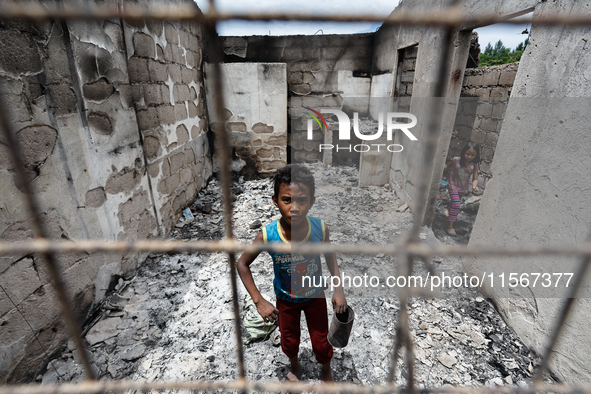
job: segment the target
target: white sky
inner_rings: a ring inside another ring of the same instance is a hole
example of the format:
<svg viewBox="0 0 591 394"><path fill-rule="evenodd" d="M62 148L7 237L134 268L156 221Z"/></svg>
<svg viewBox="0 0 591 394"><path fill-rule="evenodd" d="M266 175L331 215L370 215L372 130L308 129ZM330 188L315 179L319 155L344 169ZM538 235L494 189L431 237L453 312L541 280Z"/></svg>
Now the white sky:
<svg viewBox="0 0 591 394"><path fill-rule="evenodd" d="M297 0L216 0L216 6L223 12L291 12L304 13L308 12L312 15L327 14L377 14L385 17L391 13L398 4L400 0ZM369 32L374 32L382 24L376 23L346 23L324 22L292 22L280 21L264 22L229 21L221 23L218 27L219 34L225 36L264 35L312 35L316 33L321 34L345 34ZM494 25L477 29L481 49L482 51L490 41L493 45L501 38L506 47L513 49L528 36L520 33L527 27L523 25ZM208 9L209 0L194 0L204 12Z"/></svg>

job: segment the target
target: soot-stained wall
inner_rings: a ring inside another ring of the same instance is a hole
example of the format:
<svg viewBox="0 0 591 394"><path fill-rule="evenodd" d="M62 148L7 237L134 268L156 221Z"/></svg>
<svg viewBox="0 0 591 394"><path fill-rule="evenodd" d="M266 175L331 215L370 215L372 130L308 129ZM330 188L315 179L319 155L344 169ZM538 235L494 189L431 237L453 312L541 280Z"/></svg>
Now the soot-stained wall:
<svg viewBox="0 0 591 394"><path fill-rule="evenodd" d="M346 98L365 97L365 113L369 102L370 77L373 49L373 33L349 35L280 36L224 37L225 62L239 62L286 63L287 70L289 135L288 142L293 162L306 162L322 160L318 147L325 137L316 124L312 141L307 140L307 117L305 107L316 109L321 108L341 108ZM363 113L363 102L360 106Z"/></svg>
<svg viewBox="0 0 591 394"><path fill-rule="evenodd" d="M180 214L181 208L191 202L212 172L211 157L206 137L207 125L202 77L203 44L200 25L192 22L126 22L120 20L29 23L4 20L0 26L0 73L4 100L10 109L11 119L26 162L28 178L41 204L42 218L52 239L88 239L135 240L155 237L167 233ZM0 258L0 283L7 293L0 292L0 383L31 378L45 357L35 336L49 354L61 347L67 334L63 324L56 294L41 256L20 254ZM141 255L79 253L63 255L58 259L80 320L102 299L113 281L134 271ZM15 183L15 174L6 143L2 138L0 142L0 239L6 242L33 238L33 220Z"/></svg>

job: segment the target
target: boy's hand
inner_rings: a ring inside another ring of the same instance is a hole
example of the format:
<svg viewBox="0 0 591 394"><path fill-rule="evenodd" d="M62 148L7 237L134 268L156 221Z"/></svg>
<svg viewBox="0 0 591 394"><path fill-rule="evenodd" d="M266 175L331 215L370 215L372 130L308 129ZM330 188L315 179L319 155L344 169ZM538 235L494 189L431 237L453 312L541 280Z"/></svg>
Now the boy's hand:
<svg viewBox="0 0 591 394"><path fill-rule="evenodd" d="M340 297L335 294L332 298L332 303L335 313L343 313L347 311L347 303L345 298L344 297Z"/></svg>
<svg viewBox="0 0 591 394"><path fill-rule="evenodd" d="M265 322L275 322L278 317L278 310L269 302L263 298L256 304L258 313L262 316Z"/></svg>

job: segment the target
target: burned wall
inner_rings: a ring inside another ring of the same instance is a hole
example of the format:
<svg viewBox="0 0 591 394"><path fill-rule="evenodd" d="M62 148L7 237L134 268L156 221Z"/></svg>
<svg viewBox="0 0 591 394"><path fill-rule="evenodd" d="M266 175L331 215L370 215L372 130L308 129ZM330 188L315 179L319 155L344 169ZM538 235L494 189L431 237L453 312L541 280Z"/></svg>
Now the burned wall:
<svg viewBox="0 0 591 394"><path fill-rule="evenodd" d="M192 200L211 172L211 160L204 135L207 125L204 110L201 71L202 46L200 26L194 23L140 22L129 24L120 20L28 23L4 20L0 26L0 71L4 101L8 104L12 123L23 152L29 180L41 205L42 217L51 239L89 239L132 240L156 237L167 232L180 213L180 208ZM0 292L0 380L13 382L33 377L45 357L37 338L48 354L62 346L66 335L56 295L43 260L38 254L0 257L0 283L6 292ZM79 318L84 321L92 307L102 300L113 281L134 271L141 255L79 253L60 256L60 265ZM5 140L0 140L0 187L3 191L0 203L0 239L8 242L33 238L33 219L15 182L15 174Z"/></svg>
<svg viewBox="0 0 591 394"><path fill-rule="evenodd" d="M284 63L234 63L221 65L223 94L225 100L224 109L224 119L220 119L214 108L217 92L211 75L213 71L210 64L205 64L206 80L206 93L208 97L210 119L212 129L222 128L225 122L230 136L230 143L233 147L232 164L233 171L241 172L248 177L258 175L271 176L275 170L287 165L287 97L286 68ZM217 149L214 158L215 168L219 167L219 155Z"/></svg>
<svg viewBox="0 0 591 394"><path fill-rule="evenodd" d="M585 48L591 32L588 26L534 26L531 30L530 42L520 62L503 123L491 168L492 177L488 183L469 243L472 247L497 245L502 246L515 244L560 245L582 244L588 241L591 216L588 203L591 199L591 157L588 153L590 144L589 85L584 82L591 68L591 57ZM486 290L507 322L529 347L542 354L558 321L563 306L578 272L580 260L563 256L540 257L488 258L469 259L464 268L470 273L515 273L519 277L524 272L531 280L528 284L516 286L492 286L487 282ZM589 285L583 285L550 360L552 371L565 382L586 384L591 379L589 318L591 310ZM564 0L553 2L543 2L536 7L533 17L555 15L566 17L591 13L590 4ZM570 288L555 280L559 273L575 274ZM536 272L552 276L551 286L534 282Z"/></svg>
<svg viewBox="0 0 591 394"><path fill-rule="evenodd" d="M416 65L413 77L412 96L410 102L410 112L417 117L418 123L412 130L419 141L411 141L403 138L395 142L405 146L402 154L392 154L390 177L390 184L401 198L412 205L422 161L422 153L427 132L432 105L429 101L434 95L440 69L440 57L444 31L440 28L432 26L423 27L406 25L388 24L381 27L375 34L370 110L371 115L375 119L378 113L389 111L392 106L383 106L385 96L393 98L401 49L418 46ZM431 222L438 194L439 185L450 144L466 66L474 25L463 25L453 32L450 53L450 71L444 81L445 103L440 103L443 108L440 131L438 135L435 155L431 158L433 171L428 174L429 194L426 213L422 220L425 224ZM532 9L541 0L529 0L521 2L484 2L480 0L467 0L458 3L461 13L467 17L483 14L503 15L508 17L520 15ZM416 1L405 1L400 4L394 12L401 10L408 12L419 11L436 12L447 7L450 3L445 1L435 4Z"/></svg>
<svg viewBox="0 0 591 394"><path fill-rule="evenodd" d="M349 35L281 36L224 37L225 62L267 62L286 63L287 70L289 137L288 142L292 160L296 162L309 162L322 160L318 147L325 137L316 124L312 142L307 140L307 121L309 117L304 115L305 107L314 108L342 108L344 101L348 98L355 102L356 110L366 114L368 110L371 66L373 50L373 33ZM366 98L359 103L353 98Z"/></svg>
<svg viewBox="0 0 591 394"><path fill-rule="evenodd" d="M479 187L484 189L488 181L492 176L490 167L493 159L496 146L519 63L513 63L504 65L466 69L450 145L446 161L460 155L461 150L466 143L472 141L481 145L481 161L479 173Z"/></svg>

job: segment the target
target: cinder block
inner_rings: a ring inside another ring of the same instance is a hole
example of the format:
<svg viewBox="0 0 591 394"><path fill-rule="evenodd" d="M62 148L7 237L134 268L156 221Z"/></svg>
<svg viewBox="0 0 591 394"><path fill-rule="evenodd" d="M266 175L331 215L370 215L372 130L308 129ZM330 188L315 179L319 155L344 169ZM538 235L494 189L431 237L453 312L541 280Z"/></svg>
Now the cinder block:
<svg viewBox="0 0 591 394"><path fill-rule="evenodd" d="M167 44L164 49L164 60L167 62L174 62L173 51L172 52L173 44L167 43Z"/></svg>
<svg viewBox="0 0 591 394"><path fill-rule="evenodd" d="M179 65L175 64L168 64L167 67L168 73L171 79L174 83L181 83L182 81L181 67Z"/></svg>
<svg viewBox="0 0 591 394"><path fill-rule="evenodd" d="M170 163L171 169L170 167L171 174L173 174L180 170L184 165L185 158L183 152L180 152L174 155L173 155L168 159L170 159Z"/></svg>
<svg viewBox="0 0 591 394"><path fill-rule="evenodd" d="M176 121L181 121L187 119L188 116L186 107L184 103L180 104L176 104L174 107L175 117Z"/></svg>
<svg viewBox="0 0 591 394"><path fill-rule="evenodd" d="M185 48L189 48L189 33L181 29L180 31L179 29L179 42L181 47Z"/></svg>
<svg viewBox="0 0 591 394"><path fill-rule="evenodd" d="M313 83L315 80L315 75L310 72L303 72L302 75L302 82L305 83Z"/></svg>
<svg viewBox="0 0 591 394"><path fill-rule="evenodd" d="M184 85L176 84L174 86L173 92L173 96L176 103L179 103L190 100L190 92L188 86Z"/></svg>
<svg viewBox="0 0 591 394"><path fill-rule="evenodd" d="M148 29L153 35L158 37L162 35L163 29L163 24L162 20L146 20L146 25Z"/></svg>
<svg viewBox="0 0 591 394"><path fill-rule="evenodd" d="M494 149L495 148L498 141L498 137L500 136L496 133L494 132L490 132L486 134L485 145L486 145Z"/></svg>
<svg viewBox="0 0 591 394"><path fill-rule="evenodd" d="M310 69L310 62L308 61L297 61L293 63L292 64L290 68L291 71L309 71Z"/></svg>
<svg viewBox="0 0 591 394"><path fill-rule="evenodd" d="M499 84L500 71L496 70L494 71L489 71L484 74L483 75L482 85L487 86L495 86Z"/></svg>
<svg viewBox="0 0 591 394"><path fill-rule="evenodd" d="M163 105L157 108L157 110L159 119L162 124L172 124L176 122L175 111L173 106L171 105Z"/></svg>
<svg viewBox="0 0 591 394"><path fill-rule="evenodd" d="M482 98L487 98L491 96L491 89L489 88L477 88L479 89L475 89L474 96Z"/></svg>
<svg viewBox="0 0 591 394"><path fill-rule="evenodd" d="M174 26L169 22L165 21L164 23L164 27L165 37L168 42L172 44L177 45L179 44L179 35L177 30L175 26Z"/></svg>
<svg viewBox="0 0 591 394"><path fill-rule="evenodd" d="M149 75L151 80L155 82L166 82L168 79L168 77L166 65L154 60L149 60L148 63Z"/></svg>
<svg viewBox="0 0 591 394"><path fill-rule="evenodd" d="M142 94L140 85L124 85L122 84L117 86L119 92L119 96L122 104L124 108L130 108L135 104L141 101Z"/></svg>
<svg viewBox="0 0 591 394"><path fill-rule="evenodd" d="M482 144L484 143L486 134L483 131L479 130L472 130L470 140L477 143Z"/></svg>
<svg viewBox="0 0 591 394"><path fill-rule="evenodd" d="M290 72L287 79L288 84L292 85L293 84L302 84L303 82L303 77L302 72Z"/></svg>
<svg viewBox="0 0 591 394"><path fill-rule="evenodd" d="M186 60L183 49L178 46L172 46L173 63L174 62L180 64L186 64Z"/></svg>
<svg viewBox="0 0 591 394"><path fill-rule="evenodd" d="M492 161L494 153L493 149L485 146L485 147L482 148L482 159L489 162L493 162Z"/></svg>
<svg viewBox="0 0 591 394"><path fill-rule="evenodd" d="M481 161L481 162L480 166L479 171L490 175L491 173L490 167L490 163L485 161Z"/></svg>
<svg viewBox="0 0 591 394"><path fill-rule="evenodd" d="M160 85L152 84L143 86L145 104L148 106L156 106L162 104L162 96L160 88Z"/></svg>
<svg viewBox="0 0 591 394"><path fill-rule="evenodd" d="M164 158L164 159L162 162L162 173L163 177L167 177L171 174L170 169L170 163L168 158Z"/></svg>
<svg viewBox="0 0 591 394"><path fill-rule="evenodd" d="M470 86L479 86L483 85L483 75L481 74L477 74L479 75L473 75L469 76L466 78L467 80L465 85Z"/></svg>
<svg viewBox="0 0 591 394"><path fill-rule="evenodd" d="M160 86L162 101L163 104L169 104L171 101L170 94L170 90L168 86L166 85L160 85Z"/></svg>
<svg viewBox="0 0 591 394"><path fill-rule="evenodd" d="M482 118L481 122L479 127L484 131L489 132L496 132L497 130L497 125L498 121L496 119L490 118Z"/></svg>
<svg viewBox="0 0 591 394"><path fill-rule="evenodd" d="M148 62L146 59L142 59L135 57L131 57L128 62L128 70L129 78L131 83L135 83L148 82L150 78L148 67Z"/></svg>
<svg viewBox="0 0 591 394"><path fill-rule="evenodd" d="M182 83L187 84L188 84L193 81L193 70L183 66L181 69L181 75Z"/></svg>
<svg viewBox="0 0 591 394"><path fill-rule="evenodd" d="M311 93L311 88L309 84L300 84L298 85L290 85L290 89L293 93L301 95L307 95Z"/></svg>
<svg viewBox="0 0 591 394"><path fill-rule="evenodd" d="M460 126L458 129L458 137L468 140L470 137L472 133L472 128L463 126Z"/></svg>
<svg viewBox="0 0 591 394"><path fill-rule="evenodd" d="M186 49L190 50L194 52L198 52L201 48L201 47L198 36L192 34L189 37L188 47Z"/></svg>
<svg viewBox="0 0 591 394"><path fill-rule="evenodd" d="M500 118L504 118L507 106L506 102L497 102L493 104L493 110L491 114L493 117Z"/></svg>
<svg viewBox="0 0 591 394"><path fill-rule="evenodd" d="M61 84L59 85L50 85L49 89L51 97L55 105L55 116L64 115L76 112L77 110L77 100L76 95L72 87L68 84ZM30 116L26 116L26 118L30 118Z"/></svg>
<svg viewBox="0 0 591 394"><path fill-rule="evenodd" d="M404 83L413 83L414 81L414 74L416 73L412 72L408 71L409 72L403 72L401 76L401 82Z"/></svg>
<svg viewBox="0 0 591 394"><path fill-rule="evenodd" d="M146 108L148 109L138 111L137 115L138 121L139 126L141 131L146 131L158 127L160 123L157 110L154 108Z"/></svg>
<svg viewBox="0 0 591 394"><path fill-rule="evenodd" d="M499 80L499 85L508 86L513 86L517 71L515 70L511 70L513 71L505 71L501 73Z"/></svg>
<svg viewBox="0 0 591 394"><path fill-rule="evenodd" d="M188 117L191 119L197 117L197 108L193 101L189 101L187 102L188 108Z"/></svg>
<svg viewBox="0 0 591 394"><path fill-rule="evenodd" d="M402 71L415 71L416 63L416 57L415 59L407 58L409 59L405 59L402 64Z"/></svg>
<svg viewBox="0 0 591 394"><path fill-rule="evenodd" d="M490 97L508 97L509 95L507 88L503 87L496 87L491 90Z"/></svg>
<svg viewBox="0 0 591 394"><path fill-rule="evenodd" d="M492 103L489 101L482 101L478 103L476 114L485 117L490 117L492 113L493 107Z"/></svg>
<svg viewBox="0 0 591 394"><path fill-rule="evenodd" d="M136 32L133 37L134 45L134 51L135 55L141 57L154 58L156 53L155 44L153 38L147 35L142 33Z"/></svg>

